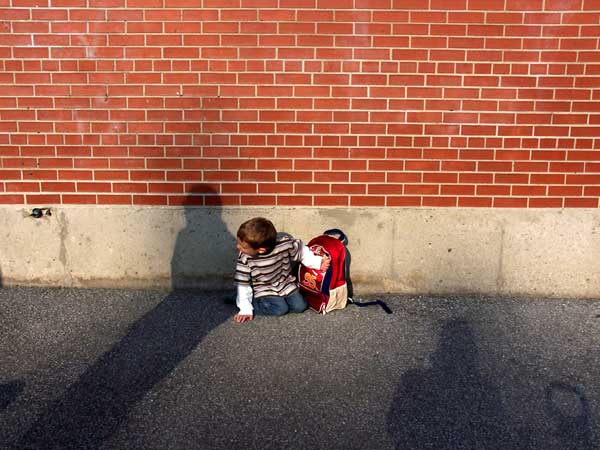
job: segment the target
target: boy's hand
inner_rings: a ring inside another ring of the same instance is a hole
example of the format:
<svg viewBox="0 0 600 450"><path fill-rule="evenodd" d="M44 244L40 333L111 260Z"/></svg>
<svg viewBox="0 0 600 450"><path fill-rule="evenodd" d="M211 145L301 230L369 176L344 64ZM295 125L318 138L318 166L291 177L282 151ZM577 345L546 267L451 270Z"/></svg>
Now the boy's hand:
<svg viewBox="0 0 600 450"><path fill-rule="evenodd" d="M330 257L324 256L323 255L320 270L323 271L327 271L330 265L331 259Z"/></svg>
<svg viewBox="0 0 600 450"><path fill-rule="evenodd" d="M236 314L233 319L235 322L240 323L241 323L253 320L253 315L248 315Z"/></svg>

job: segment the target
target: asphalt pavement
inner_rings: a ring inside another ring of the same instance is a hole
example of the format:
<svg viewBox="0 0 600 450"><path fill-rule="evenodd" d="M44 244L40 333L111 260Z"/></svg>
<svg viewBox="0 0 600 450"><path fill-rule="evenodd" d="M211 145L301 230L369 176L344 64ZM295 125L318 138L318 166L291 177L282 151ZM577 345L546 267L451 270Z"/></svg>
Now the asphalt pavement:
<svg viewBox="0 0 600 450"><path fill-rule="evenodd" d="M225 292L26 288L0 288L0 450L44 449L161 450L282 450L286 449L399 450L517 449L522 450L598 450L600 446L600 300L486 297L480 296L390 296L364 297L363 300L383 299L392 311L390 315L377 305L366 308L351 306L324 316L311 311L277 318L261 317L244 324L233 323L235 308L222 300L231 294Z"/></svg>

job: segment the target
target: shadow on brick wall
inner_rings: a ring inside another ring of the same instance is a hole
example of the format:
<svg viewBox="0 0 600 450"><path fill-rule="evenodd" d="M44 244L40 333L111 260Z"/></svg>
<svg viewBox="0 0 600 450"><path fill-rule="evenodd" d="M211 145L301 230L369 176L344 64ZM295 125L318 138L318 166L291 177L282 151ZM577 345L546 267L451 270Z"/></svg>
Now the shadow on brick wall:
<svg viewBox="0 0 600 450"><path fill-rule="evenodd" d="M63 395L52 403L30 428L22 436L13 449L42 449L46 450L83 449L95 449L101 447L127 419L134 407L159 383L173 371L200 343L210 331L224 322L233 314L233 307L225 305L220 298L192 291L178 290L179 284L174 282L171 290L159 304L130 326L124 337L82 374L76 382L67 388ZM194 221L193 206L203 196L210 195L214 203L218 199L209 188L200 185L189 197L185 205L187 221L186 227L180 233L173 252L172 265L177 266L184 258L177 252L187 252L192 249L202 255L206 255L205 246L212 248L204 234L206 221L196 230L197 225ZM215 213L209 223L211 235L224 234L223 239L233 241L219 215Z"/></svg>

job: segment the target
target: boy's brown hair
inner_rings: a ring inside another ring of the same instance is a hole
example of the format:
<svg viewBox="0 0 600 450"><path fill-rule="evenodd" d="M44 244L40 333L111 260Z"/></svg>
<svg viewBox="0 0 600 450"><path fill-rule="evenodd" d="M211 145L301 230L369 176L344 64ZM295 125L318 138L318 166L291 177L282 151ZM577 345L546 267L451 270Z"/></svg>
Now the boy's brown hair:
<svg viewBox="0 0 600 450"><path fill-rule="evenodd" d="M245 222L238 228L237 236L240 240L247 243L255 250L262 248L269 252L275 247L277 239L277 232L275 227L272 222L267 219L260 217L256 217Z"/></svg>

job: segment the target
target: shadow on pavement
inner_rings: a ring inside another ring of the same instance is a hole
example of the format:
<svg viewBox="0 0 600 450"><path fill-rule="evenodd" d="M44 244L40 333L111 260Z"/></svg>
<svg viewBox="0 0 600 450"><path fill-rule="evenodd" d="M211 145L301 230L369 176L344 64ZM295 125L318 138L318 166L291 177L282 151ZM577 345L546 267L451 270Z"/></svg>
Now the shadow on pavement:
<svg viewBox="0 0 600 450"><path fill-rule="evenodd" d="M82 449L96 449L118 429L138 402L177 367L198 345L210 331L228 319L232 311L221 306L217 307L198 300L191 292L177 291L178 284L173 281L173 289L160 303L131 326L124 337L109 351L101 356L61 397L48 407L47 411L24 433L14 449L42 449L47 450ZM179 253L192 247L199 252L196 258L209 257L198 250L203 247L204 231L213 235L229 233L219 214L214 214L210 222L201 225L210 229L200 229L190 232L190 227L195 227L191 205L210 192L209 188L198 186L196 192L203 195L188 197L189 201L185 208L186 226L178 235L172 259L173 280L180 260ZM212 196L213 204L217 196Z"/></svg>
<svg viewBox="0 0 600 450"><path fill-rule="evenodd" d="M13 381L9 383L4 384L0 384L0 410L4 410L20 396L24 389L25 385L23 381L17 380L19 381Z"/></svg>
<svg viewBox="0 0 600 450"><path fill-rule="evenodd" d="M416 449L423 450L448 450L483 449L490 450L511 449L524 450L529 448L527 434L512 428L496 387L484 379L480 373L478 352L473 330L466 320L456 319L446 323L440 335L438 348L430 358L432 368L411 370L403 376L394 396L387 420L388 430L398 450Z"/></svg>
<svg viewBox="0 0 600 450"><path fill-rule="evenodd" d="M546 390L546 413L550 419L554 430L554 434L561 442L561 448L565 450L592 450L597 449L593 442L590 406L582 387L569 385L564 383L552 383Z"/></svg>

